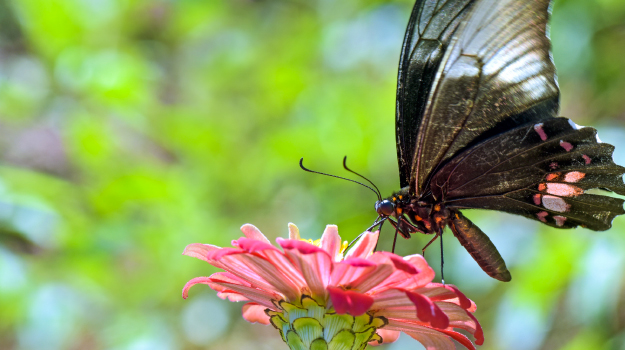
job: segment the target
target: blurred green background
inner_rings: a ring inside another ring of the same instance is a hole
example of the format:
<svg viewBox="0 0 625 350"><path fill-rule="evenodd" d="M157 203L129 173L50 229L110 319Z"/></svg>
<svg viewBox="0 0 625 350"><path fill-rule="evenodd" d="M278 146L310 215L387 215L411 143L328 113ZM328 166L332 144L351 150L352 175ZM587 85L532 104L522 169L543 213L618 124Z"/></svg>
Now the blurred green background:
<svg viewBox="0 0 625 350"><path fill-rule="evenodd" d="M204 262L180 255L186 244L198 242L226 245L240 236L239 226L249 221L271 238L287 235L287 222L296 222L304 236L318 238L326 224L337 224L344 239L352 239L375 219L373 194L360 186L300 171L297 163L302 156L310 168L346 176L340 162L345 154L352 168L370 177L387 195L398 188L394 132L394 104L398 56L413 0L182 0L178 1L116 0L0 0L0 349L285 349L274 328L248 324L240 318L240 305L220 300L207 286L194 286L186 302L179 296L185 281L217 271ZM479 304L476 315L485 328L486 343L481 349L625 349L625 218L617 218L611 231L557 230L506 214L472 211L468 215L492 238L509 265L514 280L505 284L488 278L452 236L446 235L446 277ZM551 30L562 95L562 113L579 124L596 126L603 140L616 145L616 162L625 164L625 2L621 0L556 0ZM419 253L427 237L401 242L399 254ZM420 345L405 336L384 350L419 349ZM433 267L439 267L437 248L425 254ZM392 233L387 226L383 247L389 250Z"/></svg>

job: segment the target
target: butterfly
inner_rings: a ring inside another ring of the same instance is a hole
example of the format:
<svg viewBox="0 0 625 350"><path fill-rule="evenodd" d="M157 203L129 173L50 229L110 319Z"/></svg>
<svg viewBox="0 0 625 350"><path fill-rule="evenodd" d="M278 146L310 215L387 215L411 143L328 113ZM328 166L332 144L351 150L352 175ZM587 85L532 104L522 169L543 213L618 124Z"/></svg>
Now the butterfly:
<svg viewBox="0 0 625 350"><path fill-rule="evenodd" d="M488 209L521 215L556 228L571 228L579 226L598 231L609 229L615 216L624 214L622 199L586 192L596 188L625 195L624 168L615 164L612 158L614 147L599 140L595 128L577 126L569 119L558 117L559 91L548 32L551 0L417 0L409 20L399 62L396 112L396 137L401 189L390 197L376 201L377 219L373 227L389 220L403 238L410 238L413 233L435 234L431 242L441 236L446 225L488 276L503 281L511 281L511 276L501 255L485 233L461 213L465 209Z"/></svg>

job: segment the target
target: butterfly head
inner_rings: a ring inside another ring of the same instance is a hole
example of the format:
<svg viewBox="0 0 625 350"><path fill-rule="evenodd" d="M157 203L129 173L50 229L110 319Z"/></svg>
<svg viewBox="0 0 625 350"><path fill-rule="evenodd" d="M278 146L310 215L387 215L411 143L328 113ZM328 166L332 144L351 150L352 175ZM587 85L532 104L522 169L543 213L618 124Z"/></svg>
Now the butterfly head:
<svg viewBox="0 0 625 350"><path fill-rule="evenodd" d="M375 205L376 212L381 216L385 217L389 217L395 213L396 207L395 203L388 199L384 199L382 200L378 200Z"/></svg>

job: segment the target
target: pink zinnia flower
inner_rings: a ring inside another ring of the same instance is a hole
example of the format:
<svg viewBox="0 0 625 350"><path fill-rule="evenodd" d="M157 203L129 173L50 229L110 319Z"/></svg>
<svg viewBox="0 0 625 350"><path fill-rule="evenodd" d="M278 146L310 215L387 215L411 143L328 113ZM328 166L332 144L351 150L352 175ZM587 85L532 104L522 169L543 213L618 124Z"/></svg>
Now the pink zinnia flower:
<svg viewBox="0 0 625 350"><path fill-rule="evenodd" d="M473 335L477 345L483 344L483 334L479 323L472 314L477 306L454 286L432 283L435 273L420 254L403 257L387 252L374 252L379 232L366 232L350 251L343 253L346 244L342 244L336 226L328 225L319 242L302 241L296 226L289 224L290 239L277 238L277 242L283 250L274 247L256 227L248 224L241 228L245 236L232 242L234 248L223 248L206 244L189 244L183 254L198 258L224 270L207 277L196 277L183 287L183 298L187 297L190 287L199 283L208 285L218 292L219 297L233 301L246 301L242 314L247 321L274 325L291 349L364 349L368 343L393 342L402 331L422 343L428 349L456 349L452 338L469 349L476 349L466 336L453 329L462 329Z"/></svg>

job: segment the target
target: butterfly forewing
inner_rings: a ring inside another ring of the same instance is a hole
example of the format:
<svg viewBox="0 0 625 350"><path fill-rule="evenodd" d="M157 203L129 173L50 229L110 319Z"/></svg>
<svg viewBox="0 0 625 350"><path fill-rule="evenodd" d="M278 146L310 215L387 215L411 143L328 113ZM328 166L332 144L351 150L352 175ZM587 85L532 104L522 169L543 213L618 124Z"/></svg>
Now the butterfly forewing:
<svg viewBox="0 0 625 350"><path fill-rule="evenodd" d="M544 121L557 116L559 92L555 76L555 68L550 56L550 42L547 34L550 0L499 0L495 1L476 1L472 10L455 32L439 67L427 100L416 138L416 151L412 161L410 186L414 186L416 194L424 193L429 179L439 166L464 149L491 137L526 123Z"/></svg>
<svg viewBox="0 0 625 350"><path fill-rule="evenodd" d="M404 40L399 66L397 94L396 116L396 129L397 147L401 187L408 186L416 147L417 133L431 88L437 71L453 33L461 21L467 14L474 0L450 0L446 1L422 0L416 3L412 12Z"/></svg>

